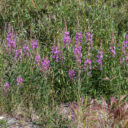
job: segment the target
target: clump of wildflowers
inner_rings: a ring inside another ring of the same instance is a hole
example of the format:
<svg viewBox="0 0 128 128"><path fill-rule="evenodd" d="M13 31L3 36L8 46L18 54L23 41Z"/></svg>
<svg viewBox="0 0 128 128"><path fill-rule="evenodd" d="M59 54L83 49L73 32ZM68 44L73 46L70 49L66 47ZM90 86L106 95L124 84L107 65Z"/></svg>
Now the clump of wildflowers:
<svg viewBox="0 0 128 128"><path fill-rule="evenodd" d="M53 46L52 49L51 53L52 53L51 57L56 60L57 63L59 60L62 60L62 54L60 50L59 50L57 46Z"/></svg>
<svg viewBox="0 0 128 128"><path fill-rule="evenodd" d="M97 62L100 66L101 68L102 66L103 55L103 51L98 51L98 55L95 57L99 58L97 60Z"/></svg>
<svg viewBox="0 0 128 128"><path fill-rule="evenodd" d="M4 85L5 89L5 91L6 93L9 89L10 85L6 82Z"/></svg>
<svg viewBox="0 0 128 128"><path fill-rule="evenodd" d="M74 78L75 76L75 71L71 69L71 71L70 69L68 73L70 78Z"/></svg>
<svg viewBox="0 0 128 128"><path fill-rule="evenodd" d="M37 40L34 40L31 45L31 50L38 48Z"/></svg>
<svg viewBox="0 0 128 128"><path fill-rule="evenodd" d="M89 65L89 70L93 69L92 68L92 63L90 58L86 60L85 59L84 66L84 70L87 70L87 66Z"/></svg>
<svg viewBox="0 0 128 128"><path fill-rule="evenodd" d="M20 85L22 85L23 81L22 77L18 77L17 79L17 83L18 87Z"/></svg>
<svg viewBox="0 0 128 128"><path fill-rule="evenodd" d="M64 35L64 45L65 47L68 43L68 47L70 45L71 39L69 35L69 32L65 32Z"/></svg>

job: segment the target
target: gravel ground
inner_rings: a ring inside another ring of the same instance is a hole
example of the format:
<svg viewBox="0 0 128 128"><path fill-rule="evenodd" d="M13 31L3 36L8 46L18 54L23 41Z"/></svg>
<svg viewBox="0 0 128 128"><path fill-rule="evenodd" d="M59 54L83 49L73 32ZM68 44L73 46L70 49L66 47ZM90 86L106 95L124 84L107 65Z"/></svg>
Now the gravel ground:
<svg viewBox="0 0 128 128"><path fill-rule="evenodd" d="M0 128L42 128L36 125L31 122L22 122L14 118L7 117L1 116L0 117Z"/></svg>

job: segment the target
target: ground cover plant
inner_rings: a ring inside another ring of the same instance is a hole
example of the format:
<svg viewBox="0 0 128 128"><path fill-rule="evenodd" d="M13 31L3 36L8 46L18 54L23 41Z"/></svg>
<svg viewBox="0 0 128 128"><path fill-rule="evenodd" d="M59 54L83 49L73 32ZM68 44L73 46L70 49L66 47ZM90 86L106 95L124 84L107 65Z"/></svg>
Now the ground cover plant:
<svg viewBox="0 0 128 128"><path fill-rule="evenodd" d="M23 114L27 118L32 118L33 111L39 116L42 122L41 124L45 127L74 127L80 125L83 127L93 127L91 122L86 124L86 114L87 114L90 119L90 113L84 113L86 108L94 117L97 120L96 112L91 110L96 106L102 111L104 109L104 113L108 113L107 120L113 121L112 124L107 124L105 119L98 119L97 128L101 122L102 127L117 127L127 127L127 106L128 82L127 78L128 72L127 73L128 61L128 36L127 31L128 27L127 20L127 8L128 2L126 1L121 2L120 0L106 1L97 0L96 2L91 1L77 0L72 1L68 0L63 1L55 0L49 0L43 1L39 0L35 1L34 0L23 2L25 1L14 1L7 0L1 1L0 12L0 27L2 31L0 33L0 95L0 108L1 112L5 112L13 115L21 108L19 111L25 110L27 114ZM62 103L71 103L73 102L77 102L76 108L72 107L71 115L76 112L74 124L70 125L72 120L64 120L57 112L56 106ZM111 97L115 97L114 106L113 103L107 108L104 108L99 104L93 104L90 98L100 100L104 103L113 102L111 98ZM88 109L87 104L87 101L82 109L81 101L80 100L82 96L86 102L86 98L89 97L92 107ZM126 95L122 105L120 105L120 97L125 94ZM113 115L117 113L117 118ZM101 96L105 99L101 100Z"/></svg>

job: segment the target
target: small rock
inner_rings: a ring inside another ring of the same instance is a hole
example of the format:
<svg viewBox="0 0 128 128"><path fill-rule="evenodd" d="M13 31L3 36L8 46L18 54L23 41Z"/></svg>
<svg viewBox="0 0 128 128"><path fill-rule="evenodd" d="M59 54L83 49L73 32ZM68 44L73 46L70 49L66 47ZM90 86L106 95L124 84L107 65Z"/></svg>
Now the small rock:
<svg viewBox="0 0 128 128"><path fill-rule="evenodd" d="M14 118L7 118L7 124L12 125L16 125L18 122L19 121Z"/></svg>

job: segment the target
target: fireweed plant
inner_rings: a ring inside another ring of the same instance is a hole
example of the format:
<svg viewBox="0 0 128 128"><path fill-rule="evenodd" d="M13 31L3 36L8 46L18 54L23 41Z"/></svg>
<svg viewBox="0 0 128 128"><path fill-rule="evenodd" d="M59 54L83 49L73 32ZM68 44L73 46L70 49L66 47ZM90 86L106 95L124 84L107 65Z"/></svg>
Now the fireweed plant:
<svg viewBox="0 0 128 128"><path fill-rule="evenodd" d="M20 46L17 42L15 37L12 32L8 34L5 47L5 52L4 56L6 63L5 67L6 71L4 75L2 80L4 87L4 92L8 93L8 100L15 102L21 102L22 98L27 107L28 104L26 98L30 99L31 104L36 102L37 105L34 105L35 108L41 106L46 98L48 102L55 99L59 102L66 102L75 100L79 97L87 95L92 96L90 97L104 96L108 98L112 95L122 94L127 92L128 89L127 84L127 52L128 36L124 37L124 42L120 45L116 44L113 40L113 36L108 49L105 49L103 44L99 47L95 44L95 40L93 38L93 34L89 32L85 33L79 32L76 33L75 39L71 39L70 34L67 30L64 34L63 41L59 43L61 43L63 47L60 47L57 42L54 42L51 47L51 49L48 54L42 52L38 40L28 41ZM16 93L18 88L18 93ZM117 93L117 88L119 90Z"/></svg>

